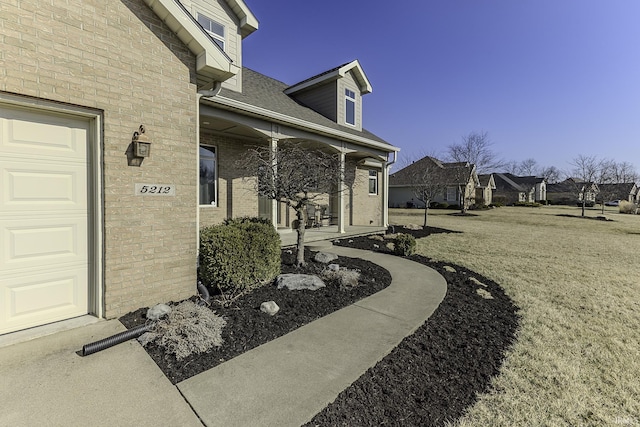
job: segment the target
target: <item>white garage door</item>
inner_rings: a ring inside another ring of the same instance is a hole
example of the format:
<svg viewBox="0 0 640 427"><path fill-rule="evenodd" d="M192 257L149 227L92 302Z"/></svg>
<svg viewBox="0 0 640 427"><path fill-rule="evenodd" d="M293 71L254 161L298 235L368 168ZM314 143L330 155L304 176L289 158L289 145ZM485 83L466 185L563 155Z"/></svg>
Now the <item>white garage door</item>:
<svg viewBox="0 0 640 427"><path fill-rule="evenodd" d="M87 191L88 161L87 150L89 121L45 112L34 112L0 105L0 334L6 333L87 314L88 310L88 214Z"/></svg>

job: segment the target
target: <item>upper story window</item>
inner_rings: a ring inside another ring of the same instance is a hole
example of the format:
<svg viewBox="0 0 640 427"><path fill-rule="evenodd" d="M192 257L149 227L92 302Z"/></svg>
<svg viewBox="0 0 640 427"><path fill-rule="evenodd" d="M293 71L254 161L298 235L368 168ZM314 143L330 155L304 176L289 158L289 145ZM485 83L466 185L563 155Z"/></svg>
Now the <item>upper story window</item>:
<svg viewBox="0 0 640 427"><path fill-rule="evenodd" d="M199 204L217 206L217 166L216 151L215 147L200 145L199 150L200 161Z"/></svg>
<svg viewBox="0 0 640 427"><path fill-rule="evenodd" d="M369 193L370 195L374 195L378 194L378 174L376 170L369 170Z"/></svg>
<svg viewBox="0 0 640 427"><path fill-rule="evenodd" d="M345 88L345 123L355 126L356 122L355 114L356 98L355 92Z"/></svg>
<svg viewBox="0 0 640 427"><path fill-rule="evenodd" d="M446 189L445 200L448 201L456 201L457 197L457 192L456 187L447 187Z"/></svg>
<svg viewBox="0 0 640 427"><path fill-rule="evenodd" d="M204 15L198 13L197 19L199 24L206 30L213 39L216 44L224 51L225 45L225 27L221 24Z"/></svg>

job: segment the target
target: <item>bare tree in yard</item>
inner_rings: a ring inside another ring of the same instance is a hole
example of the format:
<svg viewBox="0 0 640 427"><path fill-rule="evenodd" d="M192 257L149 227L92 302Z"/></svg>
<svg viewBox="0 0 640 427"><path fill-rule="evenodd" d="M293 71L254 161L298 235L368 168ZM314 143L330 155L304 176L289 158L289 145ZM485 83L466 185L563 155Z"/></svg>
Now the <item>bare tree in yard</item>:
<svg viewBox="0 0 640 427"><path fill-rule="evenodd" d="M587 199L587 194L591 186L595 183L598 178L604 163L593 156L580 155L571 161L573 168L571 172L576 191L580 200L582 201L582 215L584 218Z"/></svg>
<svg viewBox="0 0 640 427"><path fill-rule="evenodd" d="M518 169L519 175L524 176L536 176L539 168L538 164L536 160L532 158L528 158L520 162Z"/></svg>
<svg viewBox="0 0 640 427"><path fill-rule="evenodd" d="M467 162L476 166L477 173L482 174L493 172L500 169L505 163L491 149L492 144L486 131L478 132L474 131L463 137L461 143L457 144L453 144L448 147L447 154L448 160L454 162Z"/></svg>
<svg viewBox="0 0 640 427"><path fill-rule="evenodd" d="M617 162L611 159L601 160L597 180L600 191L598 195L601 203L602 213L605 214L605 203L610 200L617 199L626 199L627 195L622 193L625 189L625 184L631 185L637 181L638 176L633 166L627 162Z"/></svg>
<svg viewBox="0 0 640 427"><path fill-rule="evenodd" d="M300 266L304 265L304 236L308 218L307 207L316 201L336 193L340 191L339 183L342 172L339 156L335 153L331 154L321 150L304 147L298 143L286 142L281 142L275 151L267 146L260 146L252 148L238 165L251 177L255 177L255 188L259 196L284 203L296 212L297 222L297 253L296 264Z"/></svg>
<svg viewBox="0 0 640 427"><path fill-rule="evenodd" d="M548 166L550 167L546 167L542 168L540 172L540 176L546 179L548 183L555 183L560 182L562 174L562 173L559 169L554 166Z"/></svg>
<svg viewBox="0 0 640 427"><path fill-rule="evenodd" d="M443 165L437 159L430 157L426 157L415 163L420 167L408 168L410 177L411 187L414 197L425 205L424 210L424 221L423 226L427 227L428 213L430 205L434 198L442 194L446 189L446 183Z"/></svg>

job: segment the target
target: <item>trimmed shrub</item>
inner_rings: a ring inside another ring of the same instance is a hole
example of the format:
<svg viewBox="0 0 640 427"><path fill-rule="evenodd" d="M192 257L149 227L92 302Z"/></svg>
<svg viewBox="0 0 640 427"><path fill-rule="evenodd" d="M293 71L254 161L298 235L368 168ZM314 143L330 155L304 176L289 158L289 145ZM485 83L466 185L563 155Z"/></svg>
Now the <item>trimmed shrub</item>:
<svg viewBox="0 0 640 427"><path fill-rule="evenodd" d="M502 207L505 205L501 202L494 202L489 205L491 207Z"/></svg>
<svg viewBox="0 0 640 427"><path fill-rule="evenodd" d="M515 206L528 207L540 207L541 205L540 203L536 202L517 202L513 205Z"/></svg>
<svg viewBox="0 0 640 427"><path fill-rule="evenodd" d="M432 202L430 206L430 208L435 209L447 209L449 206L450 205L446 202Z"/></svg>
<svg viewBox="0 0 640 427"><path fill-rule="evenodd" d="M394 254L402 256L409 256L415 253L416 245L416 241L414 237L409 234L399 233L394 240Z"/></svg>
<svg viewBox="0 0 640 427"><path fill-rule="evenodd" d="M207 227L201 230L200 237L200 255L199 278L205 285L218 290L224 299L232 299L246 291L272 281L280 272L281 259L280 254L280 238L270 221L258 218L237 218L225 221L224 224Z"/></svg>
<svg viewBox="0 0 640 427"><path fill-rule="evenodd" d="M623 214L635 214L637 210L637 206L633 203L626 201L623 200L619 202L619 212Z"/></svg>

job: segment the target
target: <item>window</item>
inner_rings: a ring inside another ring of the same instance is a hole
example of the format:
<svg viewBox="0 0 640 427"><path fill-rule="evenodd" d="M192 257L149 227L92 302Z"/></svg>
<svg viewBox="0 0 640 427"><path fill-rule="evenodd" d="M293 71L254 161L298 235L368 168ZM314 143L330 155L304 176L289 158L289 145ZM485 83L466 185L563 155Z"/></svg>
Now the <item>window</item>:
<svg viewBox="0 0 640 427"><path fill-rule="evenodd" d="M213 20L202 14L198 14L198 22L208 33L213 39L216 44L223 50L225 46L225 29L223 25Z"/></svg>
<svg viewBox="0 0 640 427"><path fill-rule="evenodd" d="M217 166L216 151L215 147L201 145L199 149L200 157L200 163L199 204L202 205L210 205L217 206Z"/></svg>
<svg viewBox="0 0 640 427"><path fill-rule="evenodd" d="M345 121L347 124L354 125L354 127L356 123L355 114L356 97L355 92L345 88Z"/></svg>
<svg viewBox="0 0 640 427"><path fill-rule="evenodd" d="M448 201L457 201L456 194L457 192L455 187L447 187L446 191L445 200Z"/></svg>
<svg viewBox="0 0 640 427"><path fill-rule="evenodd" d="M377 195L378 193L378 175L376 170L369 170L369 194L373 195Z"/></svg>

